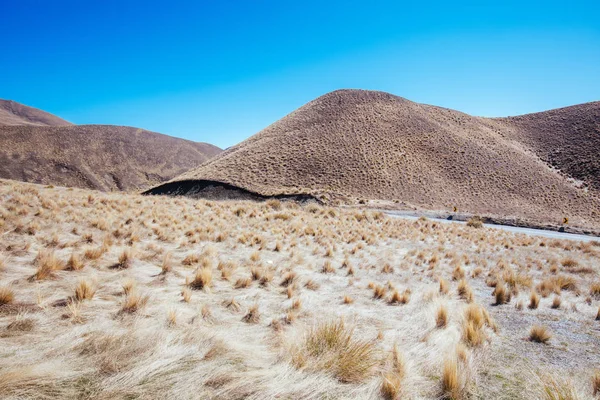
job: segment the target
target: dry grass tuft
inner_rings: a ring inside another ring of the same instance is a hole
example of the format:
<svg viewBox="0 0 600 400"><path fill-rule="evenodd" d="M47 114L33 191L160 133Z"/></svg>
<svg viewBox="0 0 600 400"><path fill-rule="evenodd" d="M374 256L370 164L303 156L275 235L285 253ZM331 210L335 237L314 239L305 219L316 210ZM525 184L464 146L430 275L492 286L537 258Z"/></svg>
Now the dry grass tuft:
<svg viewBox="0 0 600 400"><path fill-rule="evenodd" d="M14 292L10 287L4 286L0 288L0 306L3 305L12 303L14 300Z"/></svg>
<svg viewBox="0 0 600 400"><path fill-rule="evenodd" d="M459 361L456 356L445 358L442 371L441 390L443 398L454 400L461 400L466 398L466 394L464 390L464 386L461 384L460 369Z"/></svg>
<svg viewBox="0 0 600 400"><path fill-rule="evenodd" d="M571 380L567 379L556 379L550 375L542 376L542 400L579 400L580 398Z"/></svg>
<svg viewBox="0 0 600 400"><path fill-rule="evenodd" d="M555 296L553 299L553 301L551 307L553 309L559 309L561 305L561 297L559 296Z"/></svg>
<svg viewBox="0 0 600 400"><path fill-rule="evenodd" d="M189 287L196 290L208 289L212 283L212 270L208 268L200 268L196 270L196 271L192 281L189 283Z"/></svg>
<svg viewBox="0 0 600 400"><path fill-rule="evenodd" d="M445 295L446 294L449 292L449 285L447 281L442 278L440 278L439 281L439 291L440 293Z"/></svg>
<svg viewBox="0 0 600 400"><path fill-rule="evenodd" d="M537 325L535 325L531 327L529 336L529 340L534 342L547 344L546 343L551 339L551 334L545 326Z"/></svg>
<svg viewBox="0 0 600 400"><path fill-rule="evenodd" d="M385 286L375 285L373 289L373 297L376 299L380 299L384 297L386 293L387 290L386 290Z"/></svg>
<svg viewBox="0 0 600 400"><path fill-rule="evenodd" d="M77 301L90 300L92 299L96 291L94 287L88 280L83 279L79 281L75 290L75 298Z"/></svg>
<svg viewBox="0 0 600 400"><path fill-rule="evenodd" d="M533 309L537 309L539 305L540 299L539 295L534 291L532 291L530 295L530 300L528 308Z"/></svg>
<svg viewBox="0 0 600 400"><path fill-rule="evenodd" d="M593 395L596 396L600 395L600 370L596 370L598 371L595 371L592 377L592 385Z"/></svg>
<svg viewBox="0 0 600 400"><path fill-rule="evenodd" d="M405 293L400 293L396 290L394 290L391 295L388 301L389 304L407 304L410 300L410 292L408 291L403 292Z"/></svg>
<svg viewBox="0 0 600 400"><path fill-rule="evenodd" d="M496 286L493 292L493 294L495 297L495 305L500 305L509 303L511 299L511 293L506 287L503 282L499 282Z"/></svg>
<svg viewBox="0 0 600 400"><path fill-rule="evenodd" d="M66 267L58 258L52 250L42 249L38 254L36 258L36 262L38 267L36 272L33 278L37 280L42 280L47 279L53 277L55 272L62 270Z"/></svg>
<svg viewBox="0 0 600 400"><path fill-rule="evenodd" d="M311 279L309 279L304 285L307 289L315 291L319 289L320 285L316 282Z"/></svg>
<svg viewBox="0 0 600 400"><path fill-rule="evenodd" d="M402 391L402 383L406 374L404 361L397 348L397 345L394 345L391 356L391 364L387 371L383 375L383 379L381 387L381 394L385 400L393 400L398 399Z"/></svg>
<svg viewBox="0 0 600 400"><path fill-rule="evenodd" d="M436 314L436 327L439 328L444 328L447 326L448 322L448 311L446 306L442 305L437 309Z"/></svg>
<svg viewBox="0 0 600 400"><path fill-rule="evenodd" d="M326 260L322 268L321 272L326 273L335 273L335 269L334 268L329 260Z"/></svg>
<svg viewBox="0 0 600 400"><path fill-rule="evenodd" d="M183 301L187 303L191 302L192 292L189 288L185 287L187 288L183 288L181 293Z"/></svg>
<svg viewBox="0 0 600 400"><path fill-rule="evenodd" d="M280 285L284 287L286 287L292 284L296 281L297 277L297 275L295 272L291 271L289 272L287 272L283 277L283 279Z"/></svg>
<svg viewBox="0 0 600 400"><path fill-rule="evenodd" d="M225 301L224 304L224 305L226 308L235 312L239 312L241 309L241 305L234 299L236 298L232 298L230 299Z"/></svg>
<svg viewBox="0 0 600 400"><path fill-rule="evenodd" d="M132 290L127 294L124 302L122 306L121 311L125 313L135 313L145 307L149 299L148 296L141 295L134 290Z"/></svg>
<svg viewBox="0 0 600 400"><path fill-rule="evenodd" d="M250 323L256 324L256 323L260 322L260 317L261 317L258 304L253 304L249 309L245 316L243 317L243 321Z"/></svg>
<svg viewBox="0 0 600 400"><path fill-rule="evenodd" d="M473 302L474 298L474 296L473 292L466 279L461 279L458 284L457 291L459 297L469 303Z"/></svg>
<svg viewBox="0 0 600 400"><path fill-rule="evenodd" d="M353 298L347 295L345 295L343 299L343 303L346 304L350 304L354 303L354 302Z"/></svg>
<svg viewBox="0 0 600 400"><path fill-rule="evenodd" d="M252 279L249 277L245 277L247 278L238 278L235 283L234 285L235 289L246 288L250 286L252 282Z"/></svg>
<svg viewBox="0 0 600 400"><path fill-rule="evenodd" d="M74 252L73 252L70 257L67 263L66 269L70 271L78 271L84 268L84 264L80 256Z"/></svg>
<svg viewBox="0 0 600 400"><path fill-rule="evenodd" d="M114 267L114 268L119 269L126 269L130 267L133 259L133 253L131 249L125 249L120 255L118 261L118 262Z"/></svg>
<svg viewBox="0 0 600 400"><path fill-rule="evenodd" d="M597 298L600 298L600 282L593 282L590 286L590 296Z"/></svg>
<svg viewBox="0 0 600 400"><path fill-rule="evenodd" d="M375 368L379 362L378 357L378 352L374 343L370 341L358 340L353 337L353 329L348 329L342 320L331 322L322 322L312 327L308 332L302 344L292 350L292 364L298 368L328 371L341 382L348 383L362 382L373 374Z"/></svg>

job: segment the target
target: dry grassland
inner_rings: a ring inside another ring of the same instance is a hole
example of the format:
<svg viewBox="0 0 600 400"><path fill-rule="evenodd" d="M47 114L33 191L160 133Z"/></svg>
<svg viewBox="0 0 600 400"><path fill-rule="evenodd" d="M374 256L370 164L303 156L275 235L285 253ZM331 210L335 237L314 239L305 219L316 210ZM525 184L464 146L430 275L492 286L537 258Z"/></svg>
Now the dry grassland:
<svg viewBox="0 0 600 400"><path fill-rule="evenodd" d="M131 399L195 398L218 399L433 399L588 399L600 392L599 277L600 243L561 241L517 235L498 230L432 222L393 219L378 213L281 202L224 202L97 192L0 181L0 398Z"/></svg>

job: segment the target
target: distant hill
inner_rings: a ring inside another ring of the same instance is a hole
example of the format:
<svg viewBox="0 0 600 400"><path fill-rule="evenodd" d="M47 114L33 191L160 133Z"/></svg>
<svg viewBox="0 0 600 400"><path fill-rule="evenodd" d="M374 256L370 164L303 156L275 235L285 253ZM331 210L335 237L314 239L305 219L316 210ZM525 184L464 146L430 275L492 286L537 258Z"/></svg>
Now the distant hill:
<svg viewBox="0 0 600 400"><path fill-rule="evenodd" d="M74 125L50 114L10 101L3 101L0 105L0 178L19 180L28 182L88 188L102 190L133 190L144 189L174 177L218 154L221 150L213 145L194 142L136 128L105 125Z"/></svg>
<svg viewBox="0 0 600 400"><path fill-rule="evenodd" d="M0 125L29 125L52 126L63 126L70 125L72 124L56 116L41 110L34 108L9 100L4 100L0 99Z"/></svg>
<svg viewBox="0 0 600 400"><path fill-rule="evenodd" d="M227 150L205 163L148 192L202 195L202 188L211 182L221 182L263 196L304 193L354 203L361 199L372 199L406 203L413 206L434 210L450 210L456 207L461 211L479 214L507 216L540 221L559 221L562 216L570 216L572 223L584 226L599 225L600 205L598 186L600 103L593 103L519 117L491 119L471 116L454 110L416 103L388 93L358 90L339 90L317 98L243 142Z"/></svg>

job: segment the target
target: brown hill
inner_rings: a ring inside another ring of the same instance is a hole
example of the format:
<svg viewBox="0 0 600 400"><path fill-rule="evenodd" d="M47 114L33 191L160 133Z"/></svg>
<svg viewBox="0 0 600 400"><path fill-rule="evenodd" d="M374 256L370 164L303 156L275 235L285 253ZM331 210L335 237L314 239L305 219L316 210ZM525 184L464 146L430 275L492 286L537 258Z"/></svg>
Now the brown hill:
<svg viewBox="0 0 600 400"><path fill-rule="evenodd" d="M4 100L0 99L0 125L29 125L52 126L62 126L71 125L71 123L60 118L54 115L38 109L34 108L9 100Z"/></svg>
<svg viewBox="0 0 600 400"><path fill-rule="evenodd" d="M212 181L221 182L265 196L302 193L337 196L352 202L359 198L407 202L411 205L434 210L448 210L455 206L462 211L487 215L512 216L537 221L559 221L562 216L570 216L572 222L581 226L599 226L600 199L594 188L597 182L598 152L590 151L598 140L599 102L515 118L493 119L474 117L457 111L412 102L388 93L356 90L340 90L319 97L250 138L198 167L154 189L148 193L195 193ZM588 190L570 179L585 179L592 189ZM563 171L557 171L550 163Z"/></svg>
<svg viewBox="0 0 600 400"><path fill-rule="evenodd" d="M203 162L220 152L220 148L204 143L198 143L130 127L98 125L41 126L21 125L23 126L0 126L0 177L30 182L106 190L135 190L149 187L169 179Z"/></svg>

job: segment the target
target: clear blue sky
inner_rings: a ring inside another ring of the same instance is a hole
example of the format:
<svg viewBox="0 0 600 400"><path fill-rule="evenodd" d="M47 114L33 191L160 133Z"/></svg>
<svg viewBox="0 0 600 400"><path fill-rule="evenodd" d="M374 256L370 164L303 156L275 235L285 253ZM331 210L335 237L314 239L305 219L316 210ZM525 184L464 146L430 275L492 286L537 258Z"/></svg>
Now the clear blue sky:
<svg viewBox="0 0 600 400"><path fill-rule="evenodd" d="M476 115L491 116L515 115L600 99L600 1L496 1L492 2L418 1L245 1L167 2L112 0L43 1L0 1L0 98L10 99L52 112L77 124L99 123L135 126L193 140L210 142L226 148L248 137L317 96L342 87L383 90L417 101L456 109Z"/></svg>

